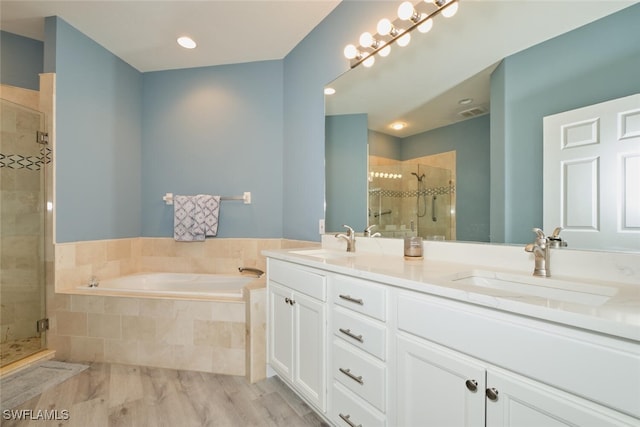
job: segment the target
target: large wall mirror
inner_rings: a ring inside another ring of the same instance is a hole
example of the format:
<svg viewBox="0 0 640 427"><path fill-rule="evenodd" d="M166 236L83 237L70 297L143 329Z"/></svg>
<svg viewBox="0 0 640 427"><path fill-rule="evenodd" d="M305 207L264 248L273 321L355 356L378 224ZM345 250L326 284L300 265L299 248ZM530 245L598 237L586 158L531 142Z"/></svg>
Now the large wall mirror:
<svg viewBox="0 0 640 427"><path fill-rule="evenodd" d="M639 2L629 1L462 1L457 15L451 18L437 17L433 29L427 34L414 33L408 47L393 46L389 57L377 58L373 68L358 66L327 85L337 92L326 96L326 231L339 232L345 222L360 231L371 225L385 237L403 237L417 234L429 239L521 244L532 241L532 227L543 227L543 117L640 92ZM640 233L637 248L592 245L581 249L640 251ZM401 130L391 129L392 123L404 123Z"/></svg>

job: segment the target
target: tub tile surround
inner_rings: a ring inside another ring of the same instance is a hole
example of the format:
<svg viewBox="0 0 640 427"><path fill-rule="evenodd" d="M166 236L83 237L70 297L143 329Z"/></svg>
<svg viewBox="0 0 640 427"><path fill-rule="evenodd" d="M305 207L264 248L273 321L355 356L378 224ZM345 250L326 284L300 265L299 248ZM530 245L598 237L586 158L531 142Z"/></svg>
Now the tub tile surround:
<svg viewBox="0 0 640 427"><path fill-rule="evenodd" d="M48 347L55 350L58 359L82 362L111 362L245 376L254 383L266 376L266 304L265 277L252 282L247 286L243 300L201 301L182 299L82 295L72 293L77 286L85 285L93 275L101 280L143 272L181 272L235 274L240 266L266 269L266 261L260 251L297 247L317 247L319 243L278 239L209 239L204 242L176 242L170 238L128 238L111 240L55 244L55 285L48 288L47 305L50 328L47 338Z"/></svg>

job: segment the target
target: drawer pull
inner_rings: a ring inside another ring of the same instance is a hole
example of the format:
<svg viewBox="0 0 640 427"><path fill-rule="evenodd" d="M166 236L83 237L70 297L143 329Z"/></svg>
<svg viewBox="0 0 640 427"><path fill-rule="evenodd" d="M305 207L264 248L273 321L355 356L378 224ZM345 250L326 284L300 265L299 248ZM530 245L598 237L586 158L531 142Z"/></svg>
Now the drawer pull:
<svg viewBox="0 0 640 427"><path fill-rule="evenodd" d="M364 384L364 382L362 378L362 376L355 376L355 375L351 373L350 369L339 368L340 373L341 372L350 378L362 385Z"/></svg>
<svg viewBox="0 0 640 427"><path fill-rule="evenodd" d="M347 329L339 328L339 331L344 334L353 339L358 341L362 343L364 342L362 335L356 335L352 333L350 329Z"/></svg>
<svg viewBox="0 0 640 427"><path fill-rule="evenodd" d="M476 380L470 380L472 379L465 381L465 384L468 390L472 392L476 392L477 390L477 386L478 384Z"/></svg>
<svg viewBox="0 0 640 427"><path fill-rule="evenodd" d="M349 426L354 427L362 427L361 423L357 425L350 420L350 415L344 415L341 413L339 413L339 417L345 421Z"/></svg>
<svg viewBox="0 0 640 427"><path fill-rule="evenodd" d="M354 298L349 295L345 295L339 294L339 296L340 298L360 305L364 305L363 300Z"/></svg>

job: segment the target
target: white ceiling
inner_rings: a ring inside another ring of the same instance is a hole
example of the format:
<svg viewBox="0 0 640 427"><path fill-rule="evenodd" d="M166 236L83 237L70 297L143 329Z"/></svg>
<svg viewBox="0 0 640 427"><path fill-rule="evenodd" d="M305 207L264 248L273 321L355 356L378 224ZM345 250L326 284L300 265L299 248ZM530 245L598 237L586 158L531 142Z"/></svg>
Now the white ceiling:
<svg viewBox="0 0 640 427"><path fill-rule="evenodd" d="M253 0L235 0L231 1L209 0L194 1L176 0L132 0L124 1L110 0L64 1L50 0L44 1L30 0L10 1L0 0L0 29L34 39L43 40L44 17L56 15L137 69L142 72L282 59L320 22L339 4L341 0ZM198 48L191 50L183 49L177 45L176 38L182 35L188 35L198 43Z"/></svg>
<svg viewBox="0 0 640 427"><path fill-rule="evenodd" d="M360 66L344 74L329 85L338 90L335 95L326 97L327 114L367 113L369 129L401 137L405 137L463 120L459 113L472 107L489 107L489 77L496 65L505 57L632 5L638 1L609 0L462 0L457 15L451 18L436 17L433 29L427 35L413 31L411 44L403 49L394 45L388 58L378 58L372 68ZM389 125L395 121L403 121L409 125L403 131L391 131ZM457 102L464 98L473 98L472 104L462 106ZM372 22L370 31L375 32L376 23ZM393 18L393 11L386 17Z"/></svg>

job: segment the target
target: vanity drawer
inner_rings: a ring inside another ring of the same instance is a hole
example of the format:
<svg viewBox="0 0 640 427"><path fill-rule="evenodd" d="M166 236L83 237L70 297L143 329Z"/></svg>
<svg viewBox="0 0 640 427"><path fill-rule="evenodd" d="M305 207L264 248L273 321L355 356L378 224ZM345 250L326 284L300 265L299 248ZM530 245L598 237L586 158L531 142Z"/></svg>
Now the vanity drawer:
<svg viewBox="0 0 640 427"><path fill-rule="evenodd" d="M385 366L368 355L348 346L340 340L334 338L333 349L333 375L334 379L381 411L385 412L385 393L386 389L385 378Z"/></svg>
<svg viewBox="0 0 640 427"><path fill-rule="evenodd" d="M386 328L385 326L345 309L334 305L333 314L333 331L336 336L353 345L373 355L382 360L386 360Z"/></svg>
<svg viewBox="0 0 640 427"><path fill-rule="evenodd" d="M383 286L376 285L366 281L342 276L335 276L333 284L333 299L334 303L347 308L361 313L383 321L386 321L386 290Z"/></svg>
<svg viewBox="0 0 640 427"><path fill-rule="evenodd" d="M356 399L349 391L342 387L340 383L334 382L333 391L332 419L336 426L345 427L361 426L364 427L383 427L385 424L385 417L377 411Z"/></svg>
<svg viewBox="0 0 640 427"><path fill-rule="evenodd" d="M279 283L289 288L300 292L322 301L326 301L326 277L323 275L298 265L277 260L269 259L268 268L268 276L269 280Z"/></svg>

